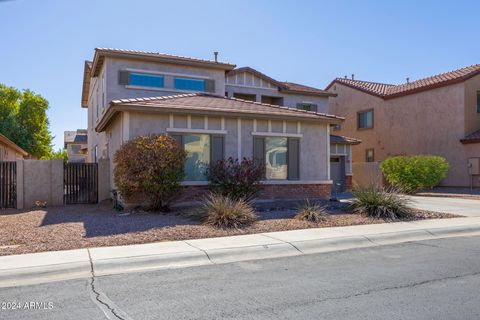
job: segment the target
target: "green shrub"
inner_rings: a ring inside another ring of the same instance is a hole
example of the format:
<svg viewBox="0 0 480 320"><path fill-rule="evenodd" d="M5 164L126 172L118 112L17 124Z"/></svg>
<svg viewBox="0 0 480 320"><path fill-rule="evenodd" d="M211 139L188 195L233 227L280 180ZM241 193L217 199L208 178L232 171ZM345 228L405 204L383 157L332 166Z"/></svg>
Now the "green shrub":
<svg viewBox="0 0 480 320"><path fill-rule="evenodd" d="M325 208L319 204L310 204L309 200L306 200L304 204L299 208L295 218L306 221L318 223L318 222L325 221L329 215Z"/></svg>
<svg viewBox="0 0 480 320"><path fill-rule="evenodd" d="M233 199L244 199L248 200L252 199L261 188L260 181L264 173L264 166L255 162L255 161L245 158L241 161L240 161L231 157L226 160L222 160L211 164L207 170L207 176L211 190L215 193L218 193Z"/></svg>
<svg viewBox="0 0 480 320"><path fill-rule="evenodd" d="M408 205L409 201L403 196L398 193L393 189L387 189L372 187L362 189L353 190L354 199L351 204L353 212L368 216L374 218L380 218L393 220L402 219L409 219L412 215L411 211Z"/></svg>
<svg viewBox="0 0 480 320"><path fill-rule="evenodd" d="M220 228L241 228L250 225L258 219L255 212L248 202L243 199L233 199L227 196L216 194L212 194L204 200L203 207L206 213L207 218L206 219L205 224Z"/></svg>
<svg viewBox="0 0 480 320"><path fill-rule="evenodd" d="M145 197L149 202L150 209L168 211L170 203L174 197L181 189L180 183L184 176L184 165L186 158L186 153L173 138L165 135L138 136L121 146L114 156L115 167L114 174L115 183L122 197L127 200Z"/></svg>
<svg viewBox="0 0 480 320"><path fill-rule="evenodd" d="M440 181L446 177L449 167L449 165L445 158L439 156L419 155L414 156L398 156L387 159L381 163L381 169L387 181L392 185L408 193L417 191L426 188L432 188L440 183Z"/></svg>

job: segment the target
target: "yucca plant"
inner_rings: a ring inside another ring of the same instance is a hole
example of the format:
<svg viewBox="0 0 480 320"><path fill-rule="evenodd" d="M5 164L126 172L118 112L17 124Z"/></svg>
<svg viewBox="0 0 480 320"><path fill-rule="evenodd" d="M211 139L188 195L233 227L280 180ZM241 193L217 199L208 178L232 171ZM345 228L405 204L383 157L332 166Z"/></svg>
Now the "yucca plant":
<svg viewBox="0 0 480 320"><path fill-rule="evenodd" d="M374 218L379 218L393 220L411 218L412 214L411 210L408 206L409 200L403 196L394 189L389 189L374 187L369 187L362 189L357 189L353 191L354 199L351 204L353 212L365 215Z"/></svg>
<svg viewBox="0 0 480 320"><path fill-rule="evenodd" d="M321 205L317 203L311 204L309 200L307 199L298 209L298 211L295 217L296 219L303 220L316 223L323 221L325 221L329 215L325 208Z"/></svg>
<svg viewBox="0 0 480 320"><path fill-rule="evenodd" d="M210 194L204 201L203 208L206 213L206 217L205 224L220 228L235 228L237 229L248 226L257 220L257 217L255 211L248 202L243 199L235 199L219 194Z"/></svg>

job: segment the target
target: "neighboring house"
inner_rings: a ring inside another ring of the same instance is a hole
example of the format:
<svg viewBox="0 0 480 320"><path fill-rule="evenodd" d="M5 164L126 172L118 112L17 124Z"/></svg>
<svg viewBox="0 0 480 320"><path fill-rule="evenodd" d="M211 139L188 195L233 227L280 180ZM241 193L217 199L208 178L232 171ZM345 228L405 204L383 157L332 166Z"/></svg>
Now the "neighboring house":
<svg viewBox="0 0 480 320"><path fill-rule="evenodd" d="M326 90L337 95L330 98L330 111L346 118L344 123L336 127L333 133L355 137L362 140L361 144L353 148L353 163L380 162L391 156L400 155L431 154L445 157L450 164L450 171L441 186L468 186L472 183L476 186L480 186L480 176L475 170L480 153L480 64L407 83L396 85L341 78L336 79L329 84ZM470 173L478 174L471 177Z"/></svg>
<svg viewBox="0 0 480 320"><path fill-rule="evenodd" d="M67 153L68 162L73 163L83 163L87 161L88 155L88 134L86 130L79 129L75 131L64 131L64 147Z"/></svg>
<svg viewBox="0 0 480 320"><path fill-rule="evenodd" d="M236 86L226 86L225 80L235 68L233 64L204 60L149 52L131 51L112 49L96 49L93 61L85 64L82 106L88 109L88 162L94 162L103 158L110 162L110 181L113 189L113 156L123 143L136 136L152 134L168 134L178 140L188 153L184 185L188 187L184 196L189 199L205 191L207 184L201 165L227 157L263 159L266 166L265 186L261 198L283 198L328 197L331 189L330 168L330 126L339 124L343 119L323 112L307 111L270 104L225 97L225 92L236 92ZM310 88L308 90L319 90L314 94L302 92L299 102L306 100L305 96L317 105L319 111L327 111L326 106L329 94L321 90ZM351 142L339 141L347 150ZM275 94L274 90L268 90L271 97ZM347 151L340 156L349 157ZM281 97L294 94L290 91ZM249 89L256 89L254 82ZM317 101L320 95L323 100Z"/></svg>
<svg viewBox="0 0 480 320"><path fill-rule="evenodd" d="M0 134L0 161L14 161L20 159L22 159L28 156L28 153L17 145L12 141L6 137L4 135Z"/></svg>

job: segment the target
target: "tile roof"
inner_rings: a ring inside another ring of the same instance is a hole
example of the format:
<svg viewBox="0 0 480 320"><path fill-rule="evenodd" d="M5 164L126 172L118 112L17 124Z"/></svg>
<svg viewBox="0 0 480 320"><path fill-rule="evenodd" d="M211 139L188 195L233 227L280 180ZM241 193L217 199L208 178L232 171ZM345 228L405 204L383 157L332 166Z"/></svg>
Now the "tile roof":
<svg viewBox="0 0 480 320"><path fill-rule="evenodd" d="M476 75L480 74L480 64L476 64L470 66L414 81L398 85L380 83L342 78L338 78L334 80L327 86L326 91L335 83L340 83L367 93L375 95L385 99L389 99L435 88L462 82Z"/></svg>
<svg viewBox="0 0 480 320"><path fill-rule="evenodd" d="M176 110L186 112L210 112L222 114L226 114L231 113L239 115L249 116L261 115L273 118L289 118L317 120L322 120L331 123L338 123L345 118L333 115L302 110L273 105L234 98L230 98L204 93L192 93L186 94L155 97L127 99L114 100L110 102L109 112L112 109L131 106L137 107L162 108L169 110ZM104 121L102 120L97 129L102 129L108 120Z"/></svg>
<svg viewBox="0 0 480 320"><path fill-rule="evenodd" d="M349 137L337 135L330 134L330 143L339 144L350 144L354 145L362 143L361 142L361 140Z"/></svg>
<svg viewBox="0 0 480 320"><path fill-rule="evenodd" d="M296 93L312 94L326 96L333 96L335 95L325 90L320 89L295 83L289 82L281 82L282 86L283 87L281 91Z"/></svg>
<svg viewBox="0 0 480 320"><path fill-rule="evenodd" d="M463 144L476 143L480 143L480 130L477 131L471 134L466 136L465 138L460 140Z"/></svg>
<svg viewBox="0 0 480 320"><path fill-rule="evenodd" d="M131 50L112 48L95 48L95 55L93 63L94 76L98 74L99 68L103 62L103 57L106 55L110 55L134 58L139 58L160 60L174 62L178 62L196 64L201 64L205 66L208 66L220 68L227 70L231 70L235 68L235 65L229 63L183 56L168 54L157 52L135 50Z"/></svg>

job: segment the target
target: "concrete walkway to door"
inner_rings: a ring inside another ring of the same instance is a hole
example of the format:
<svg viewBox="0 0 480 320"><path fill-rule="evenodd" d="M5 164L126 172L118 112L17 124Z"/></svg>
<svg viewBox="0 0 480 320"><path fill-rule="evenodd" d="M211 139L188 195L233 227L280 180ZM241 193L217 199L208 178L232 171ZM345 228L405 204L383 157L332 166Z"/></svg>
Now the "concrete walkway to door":
<svg viewBox="0 0 480 320"><path fill-rule="evenodd" d="M411 206L417 209L424 210L446 213L456 214L468 217L480 217L480 200L466 199L461 198L441 197L410 196L408 197L412 200Z"/></svg>

